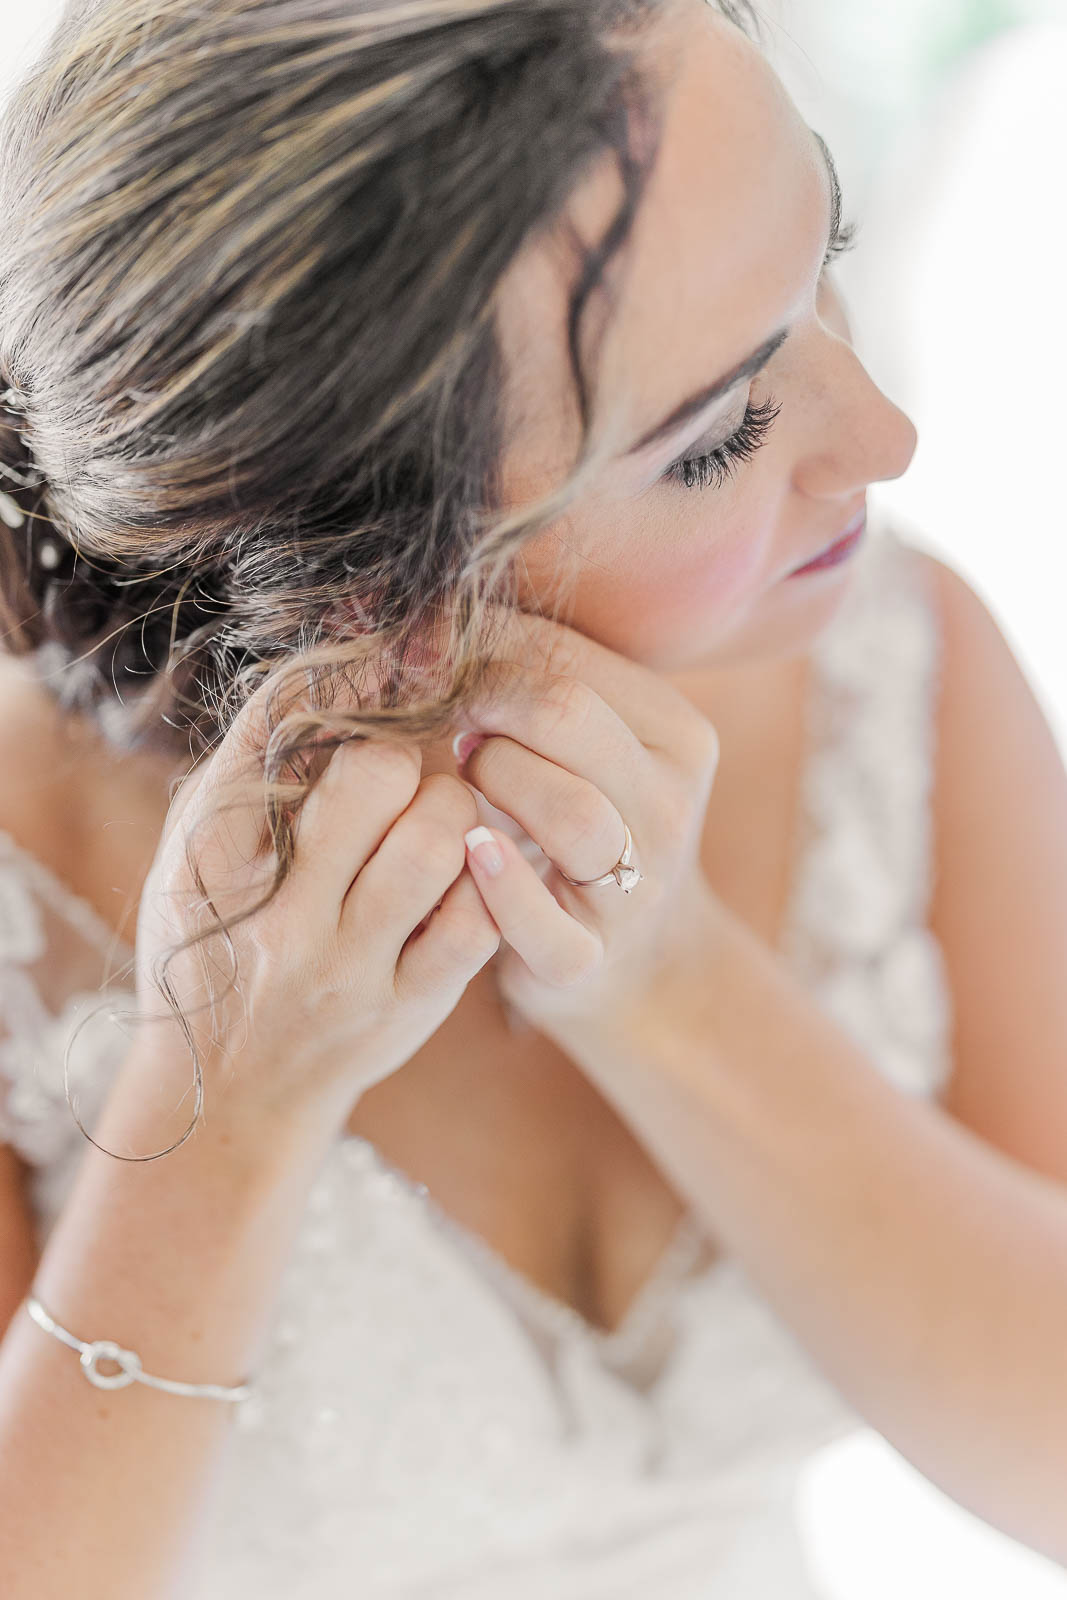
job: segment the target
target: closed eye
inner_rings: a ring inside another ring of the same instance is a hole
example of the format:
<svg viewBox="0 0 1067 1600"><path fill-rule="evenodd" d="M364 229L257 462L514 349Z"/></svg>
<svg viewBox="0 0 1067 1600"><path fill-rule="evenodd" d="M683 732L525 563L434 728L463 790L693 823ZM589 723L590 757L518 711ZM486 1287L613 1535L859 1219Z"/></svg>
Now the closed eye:
<svg viewBox="0 0 1067 1600"><path fill-rule="evenodd" d="M771 397L760 406L748 405L742 423L732 436L713 451L684 456L669 465L661 476L662 481L688 488L711 489L721 487L742 465L750 460L764 443L781 408ZM828 247L823 266L824 273L837 258L855 247L860 224L851 222L837 227Z"/></svg>

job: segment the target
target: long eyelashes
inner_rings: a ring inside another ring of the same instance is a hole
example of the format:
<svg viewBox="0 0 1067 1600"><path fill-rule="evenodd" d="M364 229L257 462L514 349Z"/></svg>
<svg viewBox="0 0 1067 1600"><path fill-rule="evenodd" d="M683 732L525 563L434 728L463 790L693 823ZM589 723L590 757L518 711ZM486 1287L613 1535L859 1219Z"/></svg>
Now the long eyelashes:
<svg viewBox="0 0 1067 1600"><path fill-rule="evenodd" d="M663 474L663 481L679 484L687 488L715 489L722 486L737 470L740 465L750 460L765 441L782 407L771 398L759 406L748 405L743 421L734 435L715 450L705 454L681 459L671 464ZM837 257L854 248L860 224L852 222L838 228L828 248L823 267L824 272Z"/></svg>
<svg viewBox="0 0 1067 1600"><path fill-rule="evenodd" d="M823 265L823 271L830 265L833 259L848 252L855 247L860 226L858 222L854 221L847 224L839 226L828 248Z"/></svg>
<svg viewBox="0 0 1067 1600"><path fill-rule="evenodd" d="M688 488L711 488L720 486L735 471L740 463L750 460L763 443L781 408L772 398L758 406L749 405L742 423L735 433L713 452L676 461L666 471L664 478Z"/></svg>

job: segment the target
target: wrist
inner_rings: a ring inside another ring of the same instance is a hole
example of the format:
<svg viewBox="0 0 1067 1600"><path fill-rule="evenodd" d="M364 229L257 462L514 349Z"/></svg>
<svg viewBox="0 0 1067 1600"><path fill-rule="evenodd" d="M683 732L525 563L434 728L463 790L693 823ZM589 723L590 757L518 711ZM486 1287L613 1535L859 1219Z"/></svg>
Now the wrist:
<svg viewBox="0 0 1067 1600"><path fill-rule="evenodd" d="M565 1029L552 1034L553 1040L604 1088L617 1082L621 1073L675 1072L681 1080L692 1061L706 1061L719 1019L728 1013L730 972L738 967L737 941L744 930L737 920L709 891L694 896L690 905L672 922L673 936L657 941L655 965L644 964L640 982L621 983L612 1002L569 1018Z"/></svg>
<svg viewBox="0 0 1067 1600"><path fill-rule="evenodd" d="M623 1012L627 1034L650 1038L676 1033L708 1038L711 1026L727 1002L731 968L738 958L738 943L746 931L735 915L702 883L695 887L658 946L656 962L643 985L634 987Z"/></svg>
<svg viewBox="0 0 1067 1600"><path fill-rule="evenodd" d="M274 1074L269 1064L248 1056L213 1052L200 1054L199 1094L196 1065L186 1043L154 1043L150 1032L137 1042L120 1065L105 1109L96 1128L90 1129L96 1142L115 1153L155 1156L161 1161L202 1159L216 1154L235 1172L253 1179L261 1172L269 1180L279 1167L322 1156L337 1135L356 1098L350 1095L346 1104L308 1095L298 1100L269 1092Z"/></svg>

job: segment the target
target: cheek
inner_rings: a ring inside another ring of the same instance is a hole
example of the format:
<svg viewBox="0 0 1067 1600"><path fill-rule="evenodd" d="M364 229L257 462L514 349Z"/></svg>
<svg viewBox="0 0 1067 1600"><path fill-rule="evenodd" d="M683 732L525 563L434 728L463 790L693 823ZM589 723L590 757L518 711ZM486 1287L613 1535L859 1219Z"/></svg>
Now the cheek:
<svg viewBox="0 0 1067 1600"><path fill-rule="evenodd" d="M644 604L665 621L688 616L713 626L717 622L735 618L762 585L766 556L762 540L749 536L724 537L719 529L703 535L700 531L679 537L680 530L675 529L671 538L655 542L648 552L640 574L640 591Z"/></svg>
<svg viewBox="0 0 1067 1600"><path fill-rule="evenodd" d="M718 639L734 632L763 595L772 536L713 523L709 513L683 504L621 537L617 524L611 539L597 540L598 548L579 566L571 624L614 650L649 665L670 662L713 647Z"/></svg>
<svg viewBox="0 0 1067 1600"><path fill-rule="evenodd" d="M708 641L737 626L764 591L772 537L747 517L730 522L720 507L714 515L695 489L689 501L681 494L664 502L664 512L643 528L637 546L641 560L633 560L630 578L646 630L656 639L667 643L675 633L697 634Z"/></svg>

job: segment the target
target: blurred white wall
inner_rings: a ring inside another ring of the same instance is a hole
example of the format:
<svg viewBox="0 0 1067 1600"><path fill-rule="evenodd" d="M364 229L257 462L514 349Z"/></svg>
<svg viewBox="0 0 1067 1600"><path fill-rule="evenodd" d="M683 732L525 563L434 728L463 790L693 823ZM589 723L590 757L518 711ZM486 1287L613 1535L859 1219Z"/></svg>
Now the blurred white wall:
<svg viewBox="0 0 1067 1600"><path fill-rule="evenodd" d="M859 244L835 268L852 316L857 346L877 383L911 416L921 437L915 459L902 480L871 489L871 501L892 510L905 533L959 569L992 609L1043 705L1063 751L1067 754L1067 522L1060 497L1067 407L1059 378L1067 369L1067 323L1062 300L1067 236L1067 95L1067 10L1060 0L1001 0L1000 11L1029 19L996 28L997 0L951 0L950 4L843 5L840 0L771 0L761 8L773 21L772 58L805 116L829 139L841 168L847 214L860 222ZM985 42L950 54L951 18L962 36L969 4Z"/></svg>
<svg viewBox="0 0 1067 1600"><path fill-rule="evenodd" d="M4 96L7 87L17 76L47 37L64 8L61 0L0 0L0 99Z"/></svg>
<svg viewBox="0 0 1067 1600"><path fill-rule="evenodd" d="M906 477L880 491L882 499L966 576L990 604L1037 690L1064 752L1067 748L1067 521L1062 497L1067 417L1067 320L1063 303L1067 208L1064 168L1067 161L1067 19L1013 30L987 45L947 85L929 111L897 142L870 198L867 227L847 288L871 372L911 416L920 433L920 446Z"/></svg>

